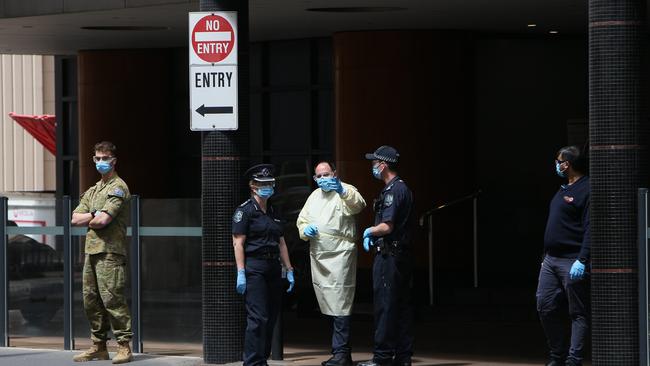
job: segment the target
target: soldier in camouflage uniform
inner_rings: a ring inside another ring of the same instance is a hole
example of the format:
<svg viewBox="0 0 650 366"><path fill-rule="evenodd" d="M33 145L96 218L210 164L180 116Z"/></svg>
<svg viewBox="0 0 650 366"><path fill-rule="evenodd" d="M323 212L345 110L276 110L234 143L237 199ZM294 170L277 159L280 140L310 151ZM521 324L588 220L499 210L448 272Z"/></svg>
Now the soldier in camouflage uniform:
<svg viewBox="0 0 650 366"><path fill-rule="evenodd" d="M116 157L116 146L109 142L101 142L95 145L93 159L102 179L84 193L78 207L73 211L72 224L76 226L88 226L85 244L85 261L83 269L83 300L85 312L90 324L93 346L88 350L74 357L74 361L108 360L109 356L106 346L108 332L111 328L118 343L118 351L112 363L128 363L132 357L129 342L132 337L130 312L125 298L126 266L126 223L129 211L130 194L127 185L115 172Z"/></svg>

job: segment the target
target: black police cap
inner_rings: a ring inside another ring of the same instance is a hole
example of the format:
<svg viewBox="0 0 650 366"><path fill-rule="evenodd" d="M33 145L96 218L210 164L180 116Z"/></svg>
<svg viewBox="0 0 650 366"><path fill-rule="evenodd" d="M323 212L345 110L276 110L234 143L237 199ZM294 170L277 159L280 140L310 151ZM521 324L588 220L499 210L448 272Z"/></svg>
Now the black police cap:
<svg viewBox="0 0 650 366"><path fill-rule="evenodd" d="M387 145L383 145L377 149L372 153L368 153L364 155L367 160L379 160L391 163L397 163L399 158L399 154L396 149L392 147Z"/></svg>
<svg viewBox="0 0 650 366"><path fill-rule="evenodd" d="M245 172L244 176L247 180L251 180L259 182L275 182L275 178L273 176L274 170L274 166L271 164L259 164L250 168Z"/></svg>

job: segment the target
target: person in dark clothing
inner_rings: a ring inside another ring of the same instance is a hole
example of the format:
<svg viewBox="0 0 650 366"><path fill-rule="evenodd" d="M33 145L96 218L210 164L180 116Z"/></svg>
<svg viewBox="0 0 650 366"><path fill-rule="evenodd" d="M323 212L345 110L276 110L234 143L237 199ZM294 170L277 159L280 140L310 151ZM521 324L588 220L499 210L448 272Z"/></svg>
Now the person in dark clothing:
<svg viewBox="0 0 650 366"><path fill-rule="evenodd" d="M589 222L590 188L589 178L586 174L586 159L583 152L578 147L570 146L559 149L555 162L557 175L567 180L567 184L562 185L551 201L544 239L544 258L541 265L536 295L537 307L541 323L545 332L550 353L550 360L547 366L557 366L564 365L571 366L582 365L584 345L589 328L590 316L590 235ZM570 333L565 320L567 311L571 321Z"/></svg>
<svg viewBox="0 0 650 366"><path fill-rule="evenodd" d="M366 154L365 158L372 161L372 173L375 178L382 181L385 185L374 204L375 217L374 224L363 232L363 248L368 253L372 247L376 249L372 269L373 287L373 298L375 325L373 359L359 363L358 366L411 366L414 340L412 327L413 322L412 284L414 259L411 240L413 219L413 194L406 184L397 174L397 166L399 155L395 148L385 145L378 148L375 152Z"/></svg>
<svg viewBox="0 0 650 366"><path fill-rule="evenodd" d="M271 343L274 326L280 309L282 297L282 264L287 270L287 278L290 287L287 292L291 292L294 286L294 275L280 221L276 216L272 207L267 204L274 192L275 182L273 175L273 166L269 164L259 164L249 169L245 174L250 186L251 197L237 208L233 216L232 231L234 249L237 268L236 291L244 296L247 316L247 323L244 341L243 366L268 366L267 360L271 352Z"/></svg>

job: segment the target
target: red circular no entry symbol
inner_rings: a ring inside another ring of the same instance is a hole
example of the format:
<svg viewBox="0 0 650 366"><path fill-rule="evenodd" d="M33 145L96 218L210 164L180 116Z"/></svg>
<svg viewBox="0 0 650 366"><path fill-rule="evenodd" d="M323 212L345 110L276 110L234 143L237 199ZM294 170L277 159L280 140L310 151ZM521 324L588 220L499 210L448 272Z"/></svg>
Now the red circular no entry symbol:
<svg viewBox="0 0 650 366"><path fill-rule="evenodd" d="M209 15L202 18L197 22L192 31L192 46L196 55L204 61L212 63L217 63L223 60L230 54L235 43L235 36L232 25L223 17L216 15Z"/></svg>

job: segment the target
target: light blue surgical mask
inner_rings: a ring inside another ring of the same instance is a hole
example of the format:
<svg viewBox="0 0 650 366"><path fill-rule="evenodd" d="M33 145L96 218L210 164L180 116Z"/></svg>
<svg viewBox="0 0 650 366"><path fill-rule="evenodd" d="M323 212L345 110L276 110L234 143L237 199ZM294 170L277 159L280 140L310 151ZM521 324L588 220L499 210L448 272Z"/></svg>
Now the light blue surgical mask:
<svg viewBox="0 0 650 366"><path fill-rule="evenodd" d="M270 197L274 194L274 188L271 186L262 186L264 187L257 188L256 191L257 195L261 197L266 199Z"/></svg>
<svg viewBox="0 0 650 366"><path fill-rule="evenodd" d="M336 180L337 179L333 177L330 177L326 178L321 178L317 179L317 183L320 189L321 188L324 192L328 192L332 190L331 189L329 185L330 183L334 183Z"/></svg>
<svg viewBox="0 0 650 366"><path fill-rule="evenodd" d="M372 173L375 178L380 180L382 179L381 176L380 164L379 164L372 166Z"/></svg>
<svg viewBox="0 0 650 366"><path fill-rule="evenodd" d="M561 164L558 162L556 162L556 173L559 177L564 178L566 177L566 172L561 170Z"/></svg>
<svg viewBox="0 0 650 366"><path fill-rule="evenodd" d="M112 167L112 164L108 161L100 161L96 163L96 168L99 173L103 175L106 174L111 171Z"/></svg>

